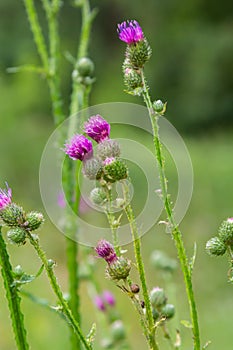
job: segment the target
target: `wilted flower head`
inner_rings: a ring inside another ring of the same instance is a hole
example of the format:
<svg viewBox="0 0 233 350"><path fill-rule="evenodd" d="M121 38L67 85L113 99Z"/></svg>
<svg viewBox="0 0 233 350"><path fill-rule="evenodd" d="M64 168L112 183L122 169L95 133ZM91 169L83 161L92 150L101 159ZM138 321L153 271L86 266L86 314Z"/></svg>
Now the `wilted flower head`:
<svg viewBox="0 0 233 350"><path fill-rule="evenodd" d="M81 162L84 158L86 154L87 156L88 152L91 156L92 154L93 149L91 141L89 140L84 136L79 134L75 134L69 142L65 144L65 148L64 150L67 155L72 159L77 160L81 160Z"/></svg>
<svg viewBox="0 0 233 350"><path fill-rule="evenodd" d="M11 202L12 195L12 191L7 185L7 189L3 190L4 189L0 189L0 210L2 210L6 208Z"/></svg>
<svg viewBox="0 0 233 350"><path fill-rule="evenodd" d="M84 124L84 130L86 134L98 143L99 143L109 138L110 130L110 124L108 124L106 120L104 120L101 116L97 114L97 115L90 117L88 121Z"/></svg>
<svg viewBox="0 0 233 350"><path fill-rule="evenodd" d="M132 20L128 21L125 21L120 24L118 24L118 29L117 29L119 37L119 39L125 42L130 45L131 44L133 44L143 40L144 39L144 35L142 30L140 26L136 20Z"/></svg>
<svg viewBox="0 0 233 350"><path fill-rule="evenodd" d="M100 240L98 243L96 248L95 249L99 257L103 258L108 264L111 264L117 261L117 256L113 246L107 241L105 240Z"/></svg>

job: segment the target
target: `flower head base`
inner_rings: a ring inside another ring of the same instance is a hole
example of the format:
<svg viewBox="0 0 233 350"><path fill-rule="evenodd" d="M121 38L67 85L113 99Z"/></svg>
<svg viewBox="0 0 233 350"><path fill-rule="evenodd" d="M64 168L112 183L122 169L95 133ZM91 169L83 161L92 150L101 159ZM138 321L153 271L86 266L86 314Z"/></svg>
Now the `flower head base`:
<svg viewBox="0 0 233 350"><path fill-rule="evenodd" d="M108 124L106 120L104 120L101 116L97 114L97 115L90 117L88 121L84 124L84 130L87 135L98 143L99 143L107 139L109 139L110 129L110 124Z"/></svg>
<svg viewBox="0 0 233 350"><path fill-rule="evenodd" d="M95 249L99 257L103 258L108 264L112 264L117 261L117 256L113 246L107 241L105 240L100 240L98 243L97 247Z"/></svg>
<svg viewBox="0 0 233 350"><path fill-rule="evenodd" d="M93 147L91 141L86 138L85 136L79 134L75 134L77 135L74 135L70 141L70 142L65 144L65 148L64 150L67 155L72 159L75 160L79 160L83 161L84 158L88 156L87 155L91 156L92 155Z"/></svg>
<svg viewBox="0 0 233 350"><path fill-rule="evenodd" d="M131 269L131 261L127 259L122 256L121 256L117 258L117 260L107 266L106 271L106 277L110 279L115 281L124 280L128 277Z"/></svg>
<svg viewBox="0 0 233 350"><path fill-rule="evenodd" d="M119 37L119 39L125 42L130 45L130 44L134 44L144 39L144 35L142 30L140 26L136 20L133 20L129 21L124 21L123 23L119 24L118 25L118 29L117 29Z"/></svg>
<svg viewBox="0 0 233 350"><path fill-rule="evenodd" d="M7 189L3 190L4 189L0 189L0 210L3 210L4 209L11 203L12 193L11 189L7 187Z"/></svg>

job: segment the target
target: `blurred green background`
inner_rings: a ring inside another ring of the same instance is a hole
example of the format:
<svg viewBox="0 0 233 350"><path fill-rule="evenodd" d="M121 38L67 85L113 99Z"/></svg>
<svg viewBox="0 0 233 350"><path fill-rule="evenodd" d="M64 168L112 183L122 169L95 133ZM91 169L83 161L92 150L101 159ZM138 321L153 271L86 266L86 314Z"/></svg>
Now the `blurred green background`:
<svg viewBox="0 0 233 350"><path fill-rule="evenodd" d="M233 23L232 19L233 2L228 0L222 1L174 0L120 1L94 0L91 5L98 7L99 12L95 21L90 50L90 55L96 66L96 81L91 98L91 104L117 101L141 103L141 99L131 97L123 92L121 65L123 59L124 45L117 39L116 24L128 18L138 19L153 49L153 57L147 65L146 70L153 97L168 101L167 117L184 138L192 159L194 172L194 190L191 205L181 225L188 254L192 254L194 241L198 246L194 276L194 283L200 318L201 334L203 343L211 339L210 349L232 350L232 285L227 283L228 264L225 258L211 259L204 251L206 241L214 235L220 222L227 217L233 216L232 156L233 144L233 98ZM0 188L6 180L13 189L14 199L28 209L44 210L40 196L38 180L38 172L41 154L48 138L53 130L49 93L44 79L31 73L6 74L7 67L39 62L22 2L14 0L1 0L0 5L0 115L1 129ZM68 349L68 332L64 322L55 315L25 299L23 305L29 340L33 350L48 349ZM162 227L156 226L143 237L143 250L150 288L156 285L165 286L164 281L150 265L150 254L155 249L162 249L175 259L176 253L172 240ZM104 264L98 263L99 280L103 288L111 289L117 297L117 307L126 323L132 349L147 349L132 307L120 291L104 278ZM57 262L56 272L62 287L66 291L67 279L65 263L64 238L48 220L41 232L41 241L49 256ZM177 271L174 277L172 286L167 286L168 299L176 305L177 316L170 324L171 328L179 328L183 339L182 350L191 349L191 332L180 325L179 320L188 319L188 310L181 273ZM80 27L80 14L70 6L70 1L64 0L60 19L61 53L68 51L75 55ZM0 349L5 350L15 349L2 282L0 282ZM21 264L27 272L34 273L40 264L29 246L17 247L8 245L13 265ZM47 283L46 276L42 276L26 288L40 296L55 302ZM82 287L82 309L83 327L87 331L90 326L94 309L86 294L85 283ZM61 63L62 89L68 107L69 100L71 67L62 54ZM176 173L174 166L168 162L167 167L171 185L175 181ZM46 27L40 2L36 1L45 33ZM161 341L162 349L168 349L167 344ZM132 245L127 249L132 257Z"/></svg>

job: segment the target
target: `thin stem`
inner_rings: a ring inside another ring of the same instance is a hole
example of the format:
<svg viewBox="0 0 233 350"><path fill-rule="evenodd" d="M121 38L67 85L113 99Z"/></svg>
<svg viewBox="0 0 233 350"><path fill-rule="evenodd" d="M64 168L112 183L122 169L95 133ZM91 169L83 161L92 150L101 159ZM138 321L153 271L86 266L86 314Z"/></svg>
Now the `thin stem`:
<svg viewBox="0 0 233 350"><path fill-rule="evenodd" d="M136 222L132 208L130 204L127 204L125 208L124 209L128 219L130 225L132 236L134 243L134 252L140 279L141 283L143 296L145 304L146 314L149 329L148 340L151 349L157 350L158 346L155 339L155 330L151 304L147 286L144 266L141 251L141 241L140 239Z"/></svg>
<svg viewBox="0 0 233 350"><path fill-rule="evenodd" d="M12 268L7 251L6 245L1 232L1 226L0 229L0 259L1 271L4 282L4 286L6 291L6 298L7 296L9 310L12 323L12 327L14 332L15 339L17 346L18 350L28 350L29 348L26 337L26 331L24 325L24 317L21 311L20 305L21 299L18 293L17 287L14 285L14 281Z"/></svg>
<svg viewBox="0 0 233 350"><path fill-rule="evenodd" d="M113 214L112 209L112 193L111 186L109 189L106 185L105 188L107 197L107 201L106 214L108 220L112 235L113 243L117 256L120 256L120 250L118 232L118 226L115 221L116 221L115 215Z"/></svg>
<svg viewBox="0 0 233 350"><path fill-rule="evenodd" d="M68 305L68 304L64 298L61 290L59 285L58 284L56 277L53 271L53 267L49 264L48 260L38 241L38 239L33 237L33 236L30 232L26 232L30 242L36 251L38 256L43 264L47 273L51 286L60 303L63 312L73 329L76 334L79 338L85 348L86 349L90 350L93 348L92 347L88 342L83 334L77 321L74 317Z"/></svg>
<svg viewBox="0 0 233 350"><path fill-rule="evenodd" d="M165 174L165 166L162 151L162 146L160 140L159 134L158 119L159 115L153 109L153 107L149 93L143 70L141 68L140 72L143 84L143 97L148 110L152 126L154 139L155 152L158 165L160 182L164 204L171 230L172 234L177 250L184 278L189 304L190 310L190 314L193 326L194 350L200 350L200 338L198 321L198 317L194 295L192 283L192 276L189 267L189 265L181 233L174 219L172 208L169 198L166 175Z"/></svg>

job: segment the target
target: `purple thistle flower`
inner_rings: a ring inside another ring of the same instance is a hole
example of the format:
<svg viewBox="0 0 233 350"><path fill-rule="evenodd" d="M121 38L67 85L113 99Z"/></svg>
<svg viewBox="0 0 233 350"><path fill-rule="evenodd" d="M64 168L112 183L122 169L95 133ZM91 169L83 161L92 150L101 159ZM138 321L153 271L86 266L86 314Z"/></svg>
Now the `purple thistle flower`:
<svg viewBox="0 0 233 350"><path fill-rule="evenodd" d="M97 295L94 297L94 302L95 306L99 309L97 310L103 311L107 310L106 309L103 298L101 296Z"/></svg>
<svg viewBox="0 0 233 350"><path fill-rule="evenodd" d="M103 258L108 264L111 264L117 261L117 256L113 246L107 241L105 240L100 240L98 243L97 248L96 246L95 250L99 257Z"/></svg>
<svg viewBox="0 0 233 350"><path fill-rule="evenodd" d="M104 165L108 165L112 163L116 160L114 157L109 157L105 159L103 163Z"/></svg>
<svg viewBox="0 0 233 350"><path fill-rule="evenodd" d="M110 124L108 124L106 120L104 120L101 116L97 114L97 115L90 117L88 121L84 124L84 130L86 134L98 143L99 143L107 139L109 139L110 129Z"/></svg>
<svg viewBox="0 0 233 350"><path fill-rule="evenodd" d="M7 189L3 190L4 189L0 189L0 210L2 210L6 208L11 202L12 195L12 191L7 185Z"/></svg>
<svg viewBox="0 0 233 350"><path fill-rule="evenodd" d="M119 37L119 39L125 42L130 45L130 44L134 44L144 39L144 35L142 30L140 26L136 20L131 20L129 21L125 21L120 24L118 24L118 29L117 29Z"/></svg>
<svg viewBox="0 0 233 350"><path fill-rule="evenodd" d="M105 290L102 295L103 298L106 303L111 306L115 306L115 300L114 296L110 291L106 290Z"/></svg>
<svg viewBox="0 0 233 350"><path fill-rule="evenodd" d="M228 223L233 223L233 217L229 218L227 220Z"/></svg>
<svg viewBox="0 0 233 350"><path fill-rule="evenodd" d="M87 139L84 135L76 134L75 134L70 141L70 142L65 144L65 148L64 150L67 155L72 159L74 160L78 160L78 159L82 161L87 154L92 155L93 148L92 145L91 141Z"/></svg>

